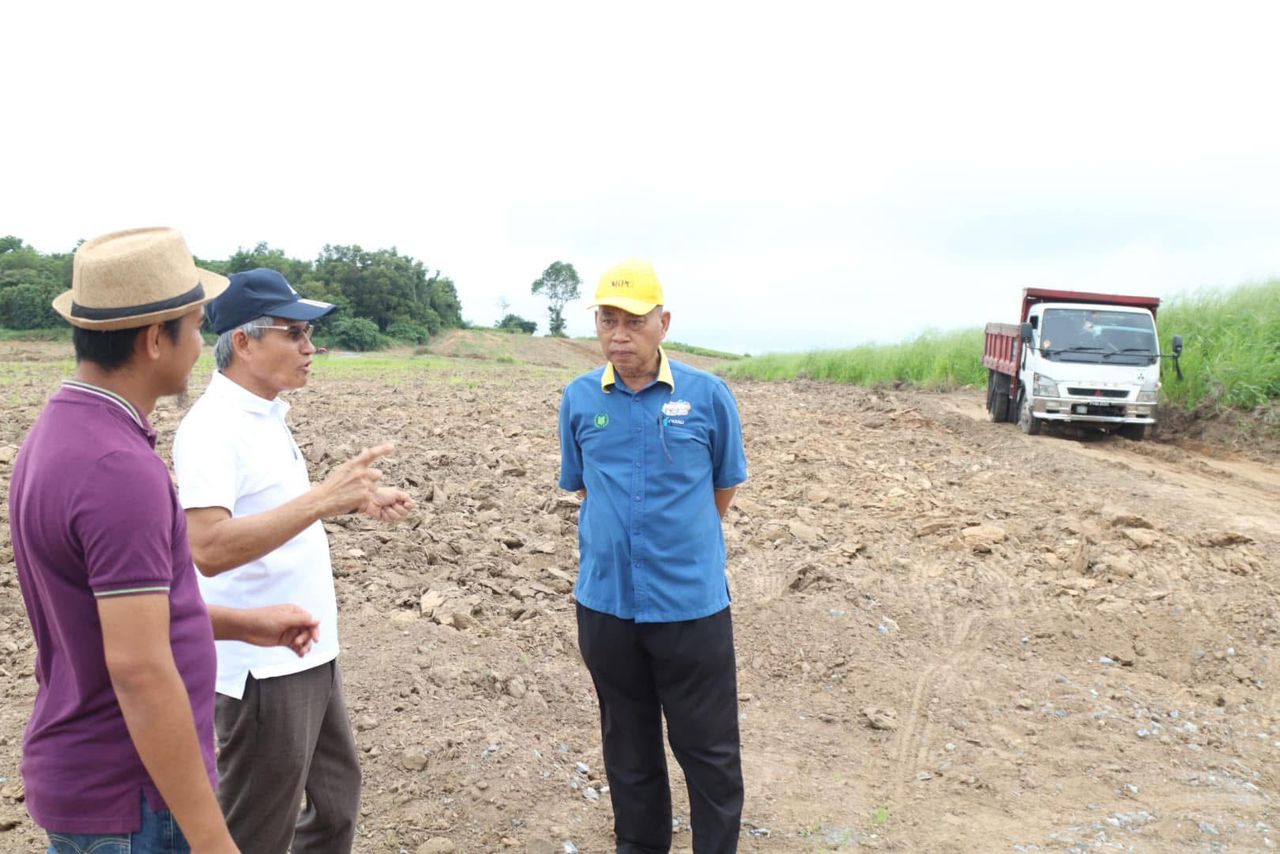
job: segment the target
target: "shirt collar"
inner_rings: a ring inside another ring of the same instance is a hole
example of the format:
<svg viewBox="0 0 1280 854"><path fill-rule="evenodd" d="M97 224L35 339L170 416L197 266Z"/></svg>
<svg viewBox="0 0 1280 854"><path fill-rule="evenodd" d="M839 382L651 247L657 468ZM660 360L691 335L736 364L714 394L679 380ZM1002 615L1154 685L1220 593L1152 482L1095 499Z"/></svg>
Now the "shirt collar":
<svg viewBox="0 0 1280 854"><path fill-rule="evenodd" d="M226 376L220 371L214 371L209 382L208 390L246 411L263 415L275 414L283 418L289 410L290 404L278 396L272 400L267 400L245 388Z"/></svg>
<svg viewBox="0 0 1280 854"><path fill-rule="evenodd" d="M663 348L659 347L659 368L656 382L667 384L673 393L675 390L675 382L669 360ZM615 370L611 362L607 362L601 380L601 388L604 393L610 393L616 382Z"/></svg>
<svg viewBox="0 0 1280 854"><path fill-rule="evenodd" d="M61 384L64 389L93 396L108 402L124 411L129 417L143 432L154 445L156 435L148 421L136 408L131 402L113 391L79 380L67 379Z"/></svg>

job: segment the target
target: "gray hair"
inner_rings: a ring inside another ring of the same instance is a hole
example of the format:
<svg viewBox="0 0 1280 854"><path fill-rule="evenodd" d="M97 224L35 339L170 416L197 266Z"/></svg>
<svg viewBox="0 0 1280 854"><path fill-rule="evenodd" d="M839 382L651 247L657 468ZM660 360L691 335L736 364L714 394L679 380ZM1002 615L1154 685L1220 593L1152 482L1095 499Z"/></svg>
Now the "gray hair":
<svg viewBox="0 0 1280 854"><path fill-rule="evenodd" d="M220 334L215 344L214 351L215 362L218 370L225 370L231 363L234 352L232 340L235 332L243 332L252 339L259 340L263 337L266 328L274 324L272 318L263 316L252 320Z"/></svg>

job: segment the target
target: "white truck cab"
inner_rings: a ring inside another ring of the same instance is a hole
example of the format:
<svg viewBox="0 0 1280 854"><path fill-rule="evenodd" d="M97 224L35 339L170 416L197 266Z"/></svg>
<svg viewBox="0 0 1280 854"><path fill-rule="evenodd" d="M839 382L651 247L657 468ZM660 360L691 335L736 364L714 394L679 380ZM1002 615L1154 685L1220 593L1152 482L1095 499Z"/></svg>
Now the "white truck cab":
<svg viewBox="0 0 1280 854"><path fill-rule="evenodd" d="M1147 425L1156 424L1156 408L1160 386L1159 347L1154 317L1148 309L1097 304L1042 303L1032 306L1027 320L1031 327L1031 342L1024 342L1020 384L1027 390L1022 401L1028 412L1019 411L1019 421L1030 419L1114 425L1131 438L1140 438Z"/></svg>
<svg viewBox="0 0 1280 854"><path fill-rule="evenodd" d="M989 370L987 407L992 421L1016 421L1024 432L1035 435L1047 421L1080 423L1141 440L1156 421L1162 362L1156 325L1157 298L1029 288L1023 294L1020 324L988 323L983 363ZM1181 337L1173 336L1174 366L1182 350Z"/></svg>

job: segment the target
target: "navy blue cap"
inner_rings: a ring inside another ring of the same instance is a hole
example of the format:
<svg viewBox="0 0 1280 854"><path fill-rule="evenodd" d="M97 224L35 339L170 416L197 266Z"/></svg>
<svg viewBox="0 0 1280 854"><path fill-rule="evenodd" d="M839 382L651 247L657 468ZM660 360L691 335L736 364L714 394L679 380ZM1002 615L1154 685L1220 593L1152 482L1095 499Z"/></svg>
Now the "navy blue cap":
<svg viewBox="0 0 1280 854"><path fill-rule="evenodd" d="M311 321L327 315L338 307L332 304L303 298L288 282L280 272L266 268L259 268L230 275L230 285L221 295L205 306L206 317L215 333L221 334L260 317L274 317L290 320Z"/></svg>

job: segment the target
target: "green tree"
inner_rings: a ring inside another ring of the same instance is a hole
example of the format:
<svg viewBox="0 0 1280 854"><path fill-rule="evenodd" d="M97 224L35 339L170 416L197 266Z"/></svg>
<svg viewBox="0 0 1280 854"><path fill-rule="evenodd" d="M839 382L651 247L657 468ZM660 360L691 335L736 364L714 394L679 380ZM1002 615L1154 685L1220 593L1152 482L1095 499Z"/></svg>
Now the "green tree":
<svg viewBox="0 0 1280 854"><path fill-rule="evenodd" d="M551 264L532 285L532 294L543 295L549 300L549 335L557 337L565 337L563 311L564 306L569 302L579 298L580 279L572 264L558 261Z"/></svg>
<svg viewBox="0 0 1280 854"><path fill-rule="evenodd" d="M347 317L335 320L329 327L329 337L332 342L343 349L362 351L378 349L382 344L378 328L371 320L359 317Z"/></svg>
<svg viewBox="0 0 1280 854"><path fill-rule="evenodd" d="M394 320L405 319L424 326L433 334L446 324L433 306L433 301L438 295L442 306L449 302L451 294L454 313L461 313L451 282L434 277L428 278L426 268L421 262L398 253L395 249L367 251L357 245L347 246L326 245L316 262L312 279L324 287L342 294L353 315L370 319L384 332ZM441 281L449 283L446 289Z"/></svg>
<svg viewBox="0 0 1280 854"><path fill-rule="evenodd" d="M462 316L462 307L453 281L447 277L441 277L438 271L428 282L430 287L429 304L437 315L442 326L448 328L460 328L466 326Z"/></svg>
<svg viewBox="0 0 1280 854"><path fill-rule="evenodd" d="M59 285L28 283L20 284L0 290L0 326L23 330L62 326L62 320L52 308L51 303L62 289Z"/></svg>
<svg viewBox="0 0 1280 854"><path fill-rule="evenodd" d="M239 249L225 262L225 272L229 274L259 268L269 268L279 272L296 288L312 273L312 262L288 257L282 250L272 248L265 242L260 242L251 250Z"/></svg>
<svg viewBox="0 0 1280 854"><path fill-rule="evenodd" d="M385 334L398 341L422 345L427 343L430 337L430 333L427 327L412 320L402 318L393 321L389 324Z"/></svg>
<svg viewBox="0 0 1280 854"><path fill-rule="evenodd" d="M0 237L0 326L16 329L33 329L63 326L63 321L49 306L53 298L70 287L71 273L71 255L59 253L44 255L15 236Z"/></svg>
<svg viewBox="0 0 1280 854"><path fill-rule="evenodd" d="M536 333L537 323L533 321L527 320L520 316L513 313L507 313L499 322L495 323L495 328L500 330L516 332L520 332L531 335Z"/></svg>

